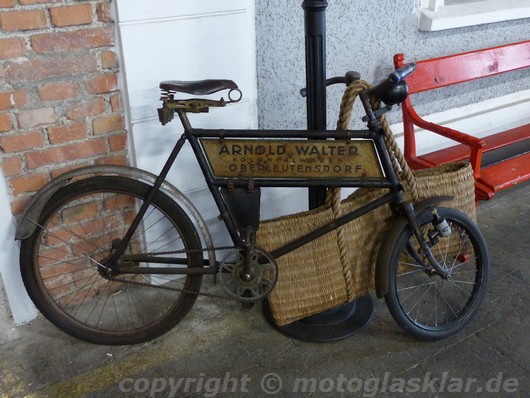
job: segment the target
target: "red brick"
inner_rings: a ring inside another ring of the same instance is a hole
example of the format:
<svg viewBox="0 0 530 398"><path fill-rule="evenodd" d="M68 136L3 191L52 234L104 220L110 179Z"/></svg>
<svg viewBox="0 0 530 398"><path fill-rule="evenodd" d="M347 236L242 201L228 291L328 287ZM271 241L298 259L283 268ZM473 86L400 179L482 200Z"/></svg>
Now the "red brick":
<svg viewBox="0 0 530 398"><path fill-rule="evenodd" d="M0 0L0 8L13 8L15 5L15 0Z"/></svg>
<svg viewBox="0 0 530 398"><path fill-rule="evenodd" d="M115 135L108 138L109 144L109 148L111 152L117 152L122 151L126 149L127 139L127 134L125 133L123 134Z"/></svg>
<svg viewBox="0 0 530 398"><path fill-rule="evenodd" d="M66 0L19 0L19 3L22 5L43 4L41 3L62 3Z"/></svg>
<svg viewBox="0 0 530 398"><path fill-rule="evenodd" d="M83 73L96 71L97 67L95 55L87 53L88 54L80 54L73 56L50 56L43 59L38 59L19 62L7 62L6 74L7 80L13 83L28 82L32 82L54 77L66 76L70 77Z"/></svg>
<svg viewBox="0 0 530 398"><path fill-rule="evenodd" d="M112 111L116 113L119 113L123 111L122 103L121 94L116 94L118 95L112 95L110 99Z"/></svg>
<svg viewBox="0 0 530 398"><path fill-rule="evenodd" d="M32 48L38 53L47 53L63 51L74 51L82 49L95 48L114 45L114 31L109 28L107 29L86 29L64 32L57 32L38 34L31 37Z"/></svg>
<svg viewBox="0 0 530 398"><path fill-rule="evenodd" d="M38 148L44 146L44 139L42 135L41 131L32 131L34 132L22 133L17 133L9 135L0 136L0 146L4 152L9 153L19 152L34 148Z"/></svg>
<svg viewBox="0 0 530 398"><path fill-rule="evenodd" d="M77 141L87 137L87 127L85 122L80 122L67 125L56 127L48 127L48 137L51 144L61 144L74 141Z"/></svg>
<svg viewBox="0 0 530 398"><path fill-rule="evenodd" d="M106 73L89 79L85 83L85 85L87 92L95 94L105 93L112 92L118 90L117 74Z"/></svg>
<svg viewBox="0 0 530 398"><path fill-rule="evenodd" d="M74 6L51 7L49 10L51 18L52 24L59 27L64 26L68 26L88 24L92 23L92 8L91 4L84 3L86 4L72 5Z"/></svg>
<svg viewBox="0 0 530 398"><path fill-rule="evenodd" d="M105 111L105 100L100 97L96 97L88 101L78 102L71 105L66 114L67 118L74 121L84 121L87 117L91 117L99 115Z"/></svg>
<svg viewBox="0 0 530 398"><path fill-rule="evenodd" d="M8 177L21 174L23 170L22 167L22 161L20 157L21 156L12 156L14 157L6 158L4 157L1 162L1 167L3 171L4 176Z"/></svg>
<svg viewBox="0 0 530 398"><path fill-rule="evenodd" d="M125 155L121 155L119 156L107 156L101 159L96 159L96 164L115 165L129 165L127 157Z"/></svg>
<svg viewBox="0 0 530 398"><path fill-rule="evenodd" d="M0 26L3 31L12 31L29 30L43 28L47 26L46 14L44 9L33 9L31 10L24 10L5 12L0 13Z"/></svg>
<svg viewBox="0 0 530 398"><path fill-rule="evenodd" d="M54 178L61 176L63 174L72 170L91 165L91 163L89 162L76 162L75 164L71 164L64 167L62 167L56 168L51 171L51 177Z"/></svg>
<svg viewBox="0 0 530 398"><path fill-rule="evenodd" d="M98 21L103 22L114 22L114 20L110 3L99 3L96 8L97 18L98 16Z"/></svg>
<svg viewBox="0 0 530 398"><path fill-rule="evenodd" d="M12 38L0 39L0 59L16 58L22 56L26 54L26 43L24 39L17 37Z"/></svg>
<svg viewBox="0 0 530 398"><path fill-rule="evenodd" d="M13 126L12 120L10 114L6 112L2 113L0 113L0 132L11 130Z"/></svg>
<svg viewBox="0 0 530 398"><path fill-rule="evenodd" d="M118 114L108 116L100 117L93 120L93 134L101 134L114 131L121 130L125 129L123 116Z"/></svg>
<svg viewBox="0 0 530 398"><path fill-rule="evenodd" d="M27 103L27 92L23 90L19 90L15 91L1 92L0 95L0 110L5 110L15 108L19 108L23 106Z"/></svg>
<svg viewBox="0 0 530 398"><path fill-rule="evenodd" d="M11 201L11 210L12 214L17 215L21 214L26 207L27 207L30 200L30 198L28 197L22 197L24 198L17 199L13 201Z"/></svg>
<svg viewBox="0 0 530 398"><path fill-rule="evenodd" d="M77 83L73 82L59 82L57 83L51 83L43 85L38 88L39 96L42 101L52 101L63 100L72 98L76 97L77 93Z"/></svg>
<svg viewBox="0 0 530 398"><path fill-rule="evenodd" d="M28 169L32 169L48 165L54 165L74 160L83 159L96 156L95 155L104 154L106 150L105 139L97 139L68 145L59 147L55 147L44 150L30 152L26 153L26 162Z"/></svg>
<svg viewBox="0 0 530 398"><path fill-rule="evenodd" d="M118 58L115 52L110 50L106 50L102 52L101 57L102 63L102 67L106 69L114 69L118 67Z"/></svg>
<svg viewBox="0 0 530 398"><path fill-rule="evenodd" d="M48 178L47 175L40 173L34 173L29 175L18 177L13 177L8 179L11 186L13 195L16 196L22 193L27 192L35 192L48 182Z"/></svg>
<svg viewBox="0 0 530 398"><path fill-rule="evenodd" d="M27 129L42 125L51 124L56 122L57 120L55 112L53 108L37 108L39 109L26 110L20 111L17 116L19 127L23 129Z"/></svg>

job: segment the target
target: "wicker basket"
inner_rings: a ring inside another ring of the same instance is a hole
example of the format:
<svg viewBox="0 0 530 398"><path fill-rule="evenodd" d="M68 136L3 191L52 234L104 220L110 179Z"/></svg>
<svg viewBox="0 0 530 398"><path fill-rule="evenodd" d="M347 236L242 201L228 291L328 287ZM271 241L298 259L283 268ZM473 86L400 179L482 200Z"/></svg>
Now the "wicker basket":
<svg viewBox="0 0 530 398"><path fill-rule="evenodd" d="M279 268L278 282L268 298L273 316L278 325L283 325L334 307L366 294L374 290L375 258L384 234L392 222L392 215L389 206L383 206L277 259ZM470 164L454 163L415 172L419 200L437 195L447 195L454 196L453 201L439 205L455 208L475 218L474 178ZM328 205L309 211L265 221L261 223L258 233L258 245L265 250L272 251L316 228L332 221L334 217L333 209ZM383 189L358 189L340 204L340 211L344 214L369 202L386 193Z"/></svg>
<svg viewBox="0 0 530 398"><path fill-rule="evenodd" d="M324 311L354 299L374 290L375 261L382 237L392 222L392 215L389 206L383 206L277 259L279 268L278 281L268 298L272 314L277 324L281 326ZM475 202L473 173L469 163L455 163L418 171L411 172L393 138L387 123L383 121L387 134L387 145L394 161L396 171L401 175L407 200L417 201L434 196L447 195L455 197L452 201L440 205L458 209L475 219ZM312 210L261 222L257 237L257 244L262 249L272 251L319 227L329 223L335 218L361 206L385 194L387 190L360 188L344 200L340 202L340 191L334 189L324 206ZM344 95L337 129L345 130L348 126L353 102L358 92L368 87L364 81L354 87L349 86Z"/></svg>

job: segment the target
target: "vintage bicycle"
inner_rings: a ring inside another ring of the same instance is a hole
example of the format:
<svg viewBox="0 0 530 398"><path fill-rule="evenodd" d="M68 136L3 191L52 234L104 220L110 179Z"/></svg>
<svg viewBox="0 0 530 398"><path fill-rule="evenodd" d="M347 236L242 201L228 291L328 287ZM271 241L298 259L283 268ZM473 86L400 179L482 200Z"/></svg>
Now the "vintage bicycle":
<svg viewBox="0 0 530 398"><path fill-rule="evenodd" d="M168 331L184 318L200 294L251 302L264 298L273 290L278 277L278 258L381 206L389 205L394 215L392 241L385 244L386 251L379 255L376 272L378 295L385 297L390 312L399 325L415 337L431 340L447 337L459 331L474 315L484 297L489 273L489 259L486 243L479 229L470 217L454 209L436 206L448 197L435 197L413 204L404 199L403 188L392 165L379 117L407 97L406 76L415 70L412 63L393 72L384 81L360 94L368 129L340 131L195 129L191 125L187 114L208 112L211 108L238 102L243 94L232 80L168 81L160 83L162 94L159 118L162 124L170 122L176 113L184 129L159 175L126 166L91 166L71 171L51 181L35 195L20 221L16 237L22 241L20 258L23 281L32 300L45 317L62 330L81 339L98 344L133 344L148 341ZM256 245L256 233L260 225L261 189L272 187L373 187L388 190L384 195L269 253ZM232 241L232 246L216 247L204 219L191 201L165 178L186 142L191 147ZM201 282L204 275L215 275L225 294L200 292ZM327 83L351 83L360 77L350 71L343 77L329 79ZM228 89L227 99L211 99L211 95ZM270 161L282 157L308 160L280 163ZM308 161L315 159L338 159L335 164ZM387 105L375 106L370 100L376 96ZM182 93L194 98L178 98ZM225 251L223 260L216 258Z"/></svg>

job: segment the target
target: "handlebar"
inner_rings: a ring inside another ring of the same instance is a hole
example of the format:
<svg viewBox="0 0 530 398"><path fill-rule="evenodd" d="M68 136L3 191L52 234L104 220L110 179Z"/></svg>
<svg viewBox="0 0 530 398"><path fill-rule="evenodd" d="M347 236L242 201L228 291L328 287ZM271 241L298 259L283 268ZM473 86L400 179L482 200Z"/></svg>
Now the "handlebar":
<svg viewBox="0 0 530 398"><path fill-rule="evenodd" d="M377 85L368 90L361 92L360 97L361 101L366 112L366 116L363 117L363 121L373 122L377 120L377 118L386 112L388 112L394 104L400 103L405 100L408 94L408 90L407 83L403 80L416 69L416 63L412 62L390 73L387 78ZM370 97L377 97L388 105L387 106L374 110L370 103Z"/></svg>
<svg viewBox="0 0 530 398"><path fill-rule="evenodd" d="M344 84L348 85L352 83L353 81L360 80L360 73L358 72L353 71L349 71L343 76L339 76L331 78L326 79L325 84L326 87L335 84ZM300 95L303 97L307 97L307 88L302 88L300 91Z"/></svg>
<svg viewBox="0 0 530 398"><path fill-rule="evenodd" d="M388 78L381 83L371 89L371 93L376 94L383 92L392 85L402 81L416 69L416 63L412 62L405 65L389 74ZM357 80L360 80L360 76L359 72L349 71L345 75L326 79L325 83L326 87L335 84L344 84L348 85ZM303 97L307 97L307 88L302 88L299 94Z"/></svg>
<svg viewBox="0 0 530 398"><path fill-rule="evenodd" d="M410 63L405 65L391 73L388 78L391 82L396 83L400 82L413 72L416 68L416 63L412 62Z"/></svg>
<svg viewBox="0 0 530 398"><path fill-rule="evenodd" d="M371 88L369 91L371 95L377 95L385 91L393 86L398 83L402 81L416 69L416 63L412 62L412 63L407 64L389 74L388 78L383 81L377 85Z"/></svg>

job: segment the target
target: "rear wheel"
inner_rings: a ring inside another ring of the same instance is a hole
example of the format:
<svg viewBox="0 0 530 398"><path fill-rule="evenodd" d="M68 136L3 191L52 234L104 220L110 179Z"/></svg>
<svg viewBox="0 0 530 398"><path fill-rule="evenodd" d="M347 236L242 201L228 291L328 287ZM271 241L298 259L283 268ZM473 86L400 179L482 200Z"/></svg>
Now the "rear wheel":
<svg viewBox="0 0 530 398"><path fill-rule="evenodd" d="M111 273L105 263L125 234L150 189L150 185L126 178L102 176L90 178L69 184L54 194L41 213L36 232L21 243L21 273L28 293L37 307L45 317L65 332L87 341L99 344L132 344L144 342L165 333L179 322L194 305L201 283L202 275L132 274ZM182 268L203 267L200 239L190 219L180 207L165 194L157 192L118 265L126 267L178 267ZM178 265L151 263L139 259L139 254L160 257L178 257Z"/></svg>
<svg viewBox="0 0 530 398"><path fill-rule="evenodd" d="M389 310L396 321L403 329L420 339L433 340L447 337L459 331L472 319L484 297L489 275L489 258L485 241L480 231L472 220L464 214L450 208L438 208L438 214L447 221L451 229L450 235L446 237L436 236L435 229L431 222L433 217L429 212L422 213L418 218L418 224L423 235L431 247L432 254L441 266L449 272L449 278L445 281L429 266L425 257L420 253L417 241L410 227L406 227L399 236L393 249L389 266L389 290L385 297Z"/></svg>

